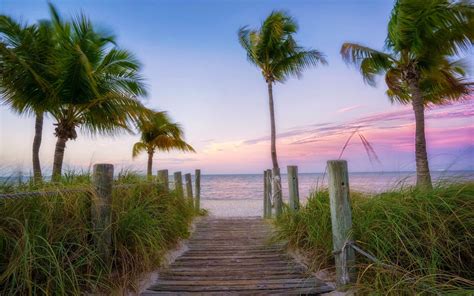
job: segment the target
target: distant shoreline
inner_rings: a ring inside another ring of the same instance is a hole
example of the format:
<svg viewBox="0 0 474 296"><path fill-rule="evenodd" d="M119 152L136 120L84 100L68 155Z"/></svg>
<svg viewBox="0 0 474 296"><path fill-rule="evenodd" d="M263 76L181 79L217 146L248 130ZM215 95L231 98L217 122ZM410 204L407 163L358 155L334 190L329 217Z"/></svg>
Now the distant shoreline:
<svg viewBox="0 0 474 296"><path fill-rule="evenodd" d="M349 174L359 175L382 174L416 174L416 171L355 171L350 171ZM201 176L255 176L262 175L262 173L226 173L210 174L202 173ZM433 170L431 172L435 174L444 174L442 173L454 174L461 173L474 174L474 170L441 170L437 171ZM12 173L7 175L0 175L0 179L17 179L20 177L27 180L33 175L29 174L24 174ZM298 175L324 175L324 172L299 172ZM43 177L48 181L51 177L50 175L46 175ZM145 177L147 175L141 172L136 173ZM287 172L282 172L281 175L287 175ZM170 176L172 176L172 172L170 169ZM186 172L186 169L181 171ZM84 174L88 173L86 170Z"/></svg>

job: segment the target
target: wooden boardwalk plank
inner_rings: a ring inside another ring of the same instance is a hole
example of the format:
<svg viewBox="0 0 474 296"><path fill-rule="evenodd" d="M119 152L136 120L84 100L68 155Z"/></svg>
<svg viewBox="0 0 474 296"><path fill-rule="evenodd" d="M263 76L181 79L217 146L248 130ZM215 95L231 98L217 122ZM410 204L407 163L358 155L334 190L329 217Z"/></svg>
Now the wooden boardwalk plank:
<svg viewBox="0 0 474 296"><path fill-rule="evenodd" d="M270 244L268 240L272 230L270 225L258 218L206 218L196 223L196 228L187 245L189 249L167 268L159 271L159 279L142 294L146 296L158 295L294 295L309 294L313 295L333 291L331 287L315 277L306 268L287 255L282 244Z"/></svg>

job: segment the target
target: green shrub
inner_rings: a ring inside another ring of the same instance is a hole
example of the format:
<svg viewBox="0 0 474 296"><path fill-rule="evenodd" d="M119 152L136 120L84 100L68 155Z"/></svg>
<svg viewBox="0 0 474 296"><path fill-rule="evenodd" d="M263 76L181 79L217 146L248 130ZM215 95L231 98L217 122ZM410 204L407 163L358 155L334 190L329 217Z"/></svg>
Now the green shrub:
<svg viewBox="0 0 474 296"><path fill-rule="evenodd" d="M102 261L93 243L90 219L90 194L82 193L72 193L26 198L0 200L0 295L75 295L87 293L102 292L107 294L133 287L134 283L141 274L158 266L166 250L174 246L179 239L188 236L188 227L195 213L183 199L178 199L173 192L168 194L161 192L152 184L137 181L133 187L121 187L114 189L112 203L112 262L107 264ZM68 176L68 184L75 180L87 183L88 178ZM53 185L45 184L44 188L50 191Z"/></svg>
<svg viewBox="0 0 474 296"><path fill-rule="evenodd" d="M474 289L474 182L462 184L446 184L440 185L432 191L421 191L414 188L405 188L371 196L355 193L351 194L353 221L353 234L357 244L383 262L393 267L387 268L369 261L365 257L357 255L358 275L356 287L361 294L384 294L401 295L451 293L457 295L472 295ZM329 199L327 191L320 191L312 194L300 212L295 213L285 210L281 218L277 222L277 239L288 240L291 247L299 248L308 254L315 269L330 268L333 264L331 223L330 218Z"/></svg>

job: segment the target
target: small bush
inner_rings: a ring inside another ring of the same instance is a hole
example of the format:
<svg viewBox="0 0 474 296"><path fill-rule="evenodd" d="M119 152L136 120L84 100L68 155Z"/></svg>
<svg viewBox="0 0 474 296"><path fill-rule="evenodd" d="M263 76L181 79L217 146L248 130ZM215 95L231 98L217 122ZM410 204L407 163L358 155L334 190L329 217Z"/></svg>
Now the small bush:
<svg viewBox="0 0 474 296"><path fill-rule="evenodd" d="M361 294L387 295L404 295L449 293L457 295L472 295L474 290L474 183L448 184L440 185L432 191L421 191L414 188L405 188L371 196L353 192L351 197L353 216L353 234L357 244L383 262L393 267L387 268L369 261L365 257L357 256L358 278L356 287ZM308 254L315 269L330 268L333 264L331 223L330 218L329 199L327 191L320 191L312 194L300 212L295 213L285 210L282 218L277 221L277 239L288 240L291 247L299 248Z"/></svg>

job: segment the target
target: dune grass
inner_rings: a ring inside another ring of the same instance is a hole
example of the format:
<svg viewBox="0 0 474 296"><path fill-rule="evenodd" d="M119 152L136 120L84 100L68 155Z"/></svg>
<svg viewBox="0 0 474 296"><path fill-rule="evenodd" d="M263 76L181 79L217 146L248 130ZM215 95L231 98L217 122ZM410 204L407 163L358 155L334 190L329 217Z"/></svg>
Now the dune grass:
<svg viewBox="0 0 474 296"><path fill-rule="evenodd" d="M405 188L370 196L359 193L351 193L353 220L353 235L357 244L383 262L392 267L385 267L380 264L375 264L362 256L356 254L357 268L357 281L353 287L362 295L447 295L472 295L474 291L474 182L459 184L440 184L432 191L421 191L414 188ZM288 240L290 247L304 252L311 261L312 267L316 270L333 268L332 241L329 201L328 194L325 190L312 193L306 204L299 212L293 213L286 208L281 218L275 222L277 226L276 239Z"/></svg>
<svg viewBox="0 0 474 296"><path fill-rule="evenodd" d="M168 194L161 191L153 184L147 183L132 173L120 174L116 183L134 183L132 187L119 187L113 190L112 213L112 262L106 263L101 260L92 240L93 233L90 223L90 194L78 192L28 198L0 200L0 295L77 295L87 293L117 294L126 289L136 289L136 283L140 275L159 266L165 252L176 244L179 239L188 237L188 227L196 214L185 200L177 198L173 192ZM63 182L55 184L45 183L40 190L50 191L55 188L90 186L90 176L86 174L73 174L63 177ZM19 189L24 189L29 186L24 184Z"/></svg>

